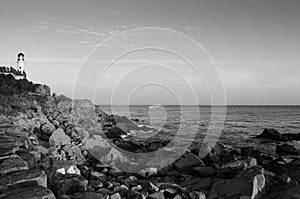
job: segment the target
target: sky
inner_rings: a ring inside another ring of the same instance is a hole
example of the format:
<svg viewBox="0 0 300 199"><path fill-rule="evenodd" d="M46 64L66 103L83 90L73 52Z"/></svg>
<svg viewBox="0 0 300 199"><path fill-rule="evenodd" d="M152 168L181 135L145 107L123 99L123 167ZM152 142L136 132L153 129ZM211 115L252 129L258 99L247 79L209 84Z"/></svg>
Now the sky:
<svg viewBox="0 0 300 199"><path fill-rule="evenodd" d="M97 104L108 104L112 102L118 104L130 103L135 104L194 104L224 103L232 105L300 105L300 1L296 0L217 0L93 0L89 1L69 0L55 0L49 1L37 0L1 1L0 14L0 65L16 66L16 56L18 52L25 52L25 69L29 80L49 85L53 92L76 98L89 98ZM199 74L184 57L196 65L204 77ZM131 52L117 60L113 59L126 52ZM115 61L107 71L105 67L113 60ZM154 47L151 49L135 50L135 49Z"/></svg>

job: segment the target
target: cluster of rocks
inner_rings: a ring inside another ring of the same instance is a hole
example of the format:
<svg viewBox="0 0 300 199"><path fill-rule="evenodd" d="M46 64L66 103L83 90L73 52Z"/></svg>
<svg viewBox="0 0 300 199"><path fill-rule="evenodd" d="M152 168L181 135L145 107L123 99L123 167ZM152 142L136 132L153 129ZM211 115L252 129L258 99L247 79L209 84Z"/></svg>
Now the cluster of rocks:
<svg viewBox="0 0 300 199"><path fill-rule="evenodd" d="M253 147L244 147L240 148L226 147L219 143L215 144L208 142L200 143L191 150L187 151L172 163L161 168L153 166L146 167L139 172L125 172L118 167L119 163L133 166L135 162L142 160L130 158L111 146L111 142L125 150L137 153L154 151L166 145L168 141L158 137L145 140L133 138L127 135L130 130L150 130L146 127L140 127L125 117L121 117L108 115L87 100L71 100L62 96L58 97L48 95L47 99L42 105L35 101L25 112L21 112L15 115L1 115L0 120L0 198L35 198L50 199L54 198L73 199L96 198L115 199L130 198L169 199L180 199L184 198L195 199L217 199L248 198L252 199L267 198L300 198L300 189L298 184L300 180L300 162L298 149L291 145L286 141L298 140L298 135L282 134L272 129L266 129L256 138L275 140L277 145L275 155L265 154ZM157 165L171 157L162 153ZM147 161L148 157L144 157L143 161ZM202 151L206 151L204 157Z"/></svg>
<svg viewBox="0 0 300 199"><path fill-rule="evenodd" d="M264 129L264 130L260 135L256 136L256 138L265 139L277 142L279 143L276 146L276 153L279 155L300 155L300 150L298 149L294 146L286 142L295 141L300 141L300 133L281 133L275 129L271 129L267 128L268 129Z"/></svg>

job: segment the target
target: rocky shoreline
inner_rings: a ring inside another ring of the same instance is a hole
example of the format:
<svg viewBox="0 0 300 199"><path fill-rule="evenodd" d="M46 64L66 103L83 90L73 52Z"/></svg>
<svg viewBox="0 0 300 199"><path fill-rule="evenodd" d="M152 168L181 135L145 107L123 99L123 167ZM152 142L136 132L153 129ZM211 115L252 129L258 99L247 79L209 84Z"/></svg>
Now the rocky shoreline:
<svg viewBox="0 0 300 199"><path fill-rule="evenodd" d="M168 140L158 137L146 140L132 139L126 130L144 128L138 126L132 121L124 117L108 115L87 100L72 100L63 96L50 95L50 89L46 86L29 83L27 87L13 90L7 95L7 88L16 87L18 80L1 76L0 87L1 101L8 104L1 103L0 134L0 198L73 199L105 198L118 199L124 198L177 199L185 198L196 199L207 199L263 198L267 199L272 198L285 199L300 198L300 189L298 184L300 180L300 151L287 142L300 140L300 134L283 134L273 129L264 129L262 133L253 139L259 139L273 142L277 145L275 155L265 154L253 147L246 147L236 148L223 146L221 142L214 145L210 143L197 143L173 163L160 169L159 164L171 156L161 155L161 162L148 164L146 156L143 160L130 158L111 146L111 142L120 148L139 154L155 151L168 144ZM135 162L144 162L144 169L137 173L120 171L120 165L125 167L129 170L136 166ZM203 158L199 158L199 152L201 145L209 153Z"/></svg>

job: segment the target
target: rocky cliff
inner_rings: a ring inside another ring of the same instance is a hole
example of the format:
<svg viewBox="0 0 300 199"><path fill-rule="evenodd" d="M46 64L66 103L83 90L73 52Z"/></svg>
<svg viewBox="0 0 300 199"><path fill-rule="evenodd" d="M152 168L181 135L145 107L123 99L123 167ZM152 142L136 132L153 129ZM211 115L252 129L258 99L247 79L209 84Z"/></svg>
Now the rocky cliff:
<svg viewBox="0 0 300 199"><path fill-rule="evenodd" d="M291 155L289 158L264 154L254 148L246 147L239 149L225 147L220 143L212 147L208 143L203 145L210 152L203 158L199 158L197 148L187 152L171 164L158 170L155 163L149 164L147 156L135 158L120 152L114 145L134 153L151 152L166 145L169 141L158 137L146 140L129 137L127 130L141 128L125 117L107 115L88 100L72 100L64 96L51 96L49 87L22 80L16 80L12 77L1 75L0 82L0 198L66 198L109 198L113 199L126 198L155 198L159 199L168 198L203 198L299 198L300 163L295 149L286 144L278 144L279 152ZM266 129L258 139L267 139L287 137L281 136L275 130ZM170 157L170 153L158 154L159 164ZM137 173L123 171L136 171L136 166L142 163L146 168Z"/></svg>

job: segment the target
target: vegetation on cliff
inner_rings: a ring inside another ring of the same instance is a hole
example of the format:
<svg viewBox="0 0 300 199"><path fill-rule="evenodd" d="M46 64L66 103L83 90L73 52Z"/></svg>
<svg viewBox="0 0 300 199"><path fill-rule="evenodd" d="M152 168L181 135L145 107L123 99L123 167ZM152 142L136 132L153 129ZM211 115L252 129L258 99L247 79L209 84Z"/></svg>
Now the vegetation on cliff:
<svg viewBox="0 0 300 199"><path fill-rule="evenodd" d="M33 109L38 105L44 105L47 100L47 98L50 94L50 89L47 85L35 84L25 79L16 80L12 75L8 75L0 74L0 114L15 114L19 112L24 112L28 109L33 108Z"/></svg>

